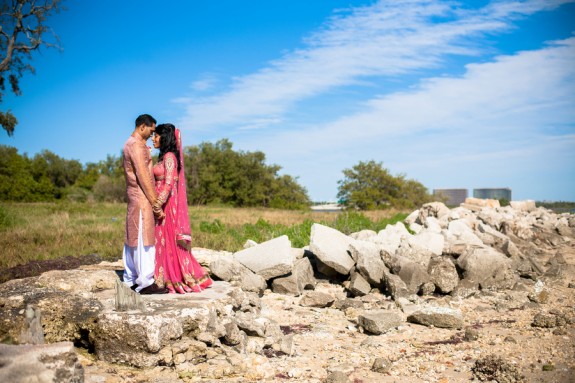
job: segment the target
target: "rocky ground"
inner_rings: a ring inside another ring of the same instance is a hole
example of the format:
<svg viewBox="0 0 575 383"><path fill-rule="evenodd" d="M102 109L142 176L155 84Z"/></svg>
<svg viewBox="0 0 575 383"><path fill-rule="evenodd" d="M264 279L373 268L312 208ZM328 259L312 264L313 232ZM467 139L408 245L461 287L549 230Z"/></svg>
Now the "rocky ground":
<svg viewBox="0 0 575 383"><path fill-rule="evenodd" d="M100 362L84 349L78 349L85 372L85 382L285 382L461 382L478 381L517 382L575 382L575 244L569 242L558 249L565 260L556 274L542 277L538 282L524 278L514 290L494 292L483 291L466 298L456 298L449 296L432 296L420 297L412 304L442 306L460 309L464 317L464 326L459 329L442 329L405 322L400 326L380 335L363 333L357 323L358 314L363 310L380 308L394 310L398 305L388 297L377 292L345 302L346 293L341 285L322 280L316 287L316 291L329 293L337 299L332 306L323 308L300 306L299 301L303 298L276 294L267 289L262 299L262 315L279 323L284 333L294 333L292 355L284 355L280 352L270 352L266 355L238 354L236 364L251 365L252 369L233 372L234 358L221 356L222 364L212 363L210 373L191 372L177 367L159 366L149 369L139 369ZM403 311L410 311L406 304Z"/></svg>
<svg viewBox="0 0 575 383"><path fill-rule="evenodd" d="M234 254L194 248L194 255L216 280L211 288L201 293L140 296L121 283L122 262L112 263L78 259L70 271L60 263L19 268L0 274L0 382L110 382L114 383L215 382L283 382L336 383L387 382L575 382L575 215L557 215L526 201L501 209L497 201L471 199L452 211L440 203L426 204L409 216L404 224L393 225L377 233L368 230L348 235L314 223L307 249L294 249L285 235L261 244L253 244Z"/></svg>

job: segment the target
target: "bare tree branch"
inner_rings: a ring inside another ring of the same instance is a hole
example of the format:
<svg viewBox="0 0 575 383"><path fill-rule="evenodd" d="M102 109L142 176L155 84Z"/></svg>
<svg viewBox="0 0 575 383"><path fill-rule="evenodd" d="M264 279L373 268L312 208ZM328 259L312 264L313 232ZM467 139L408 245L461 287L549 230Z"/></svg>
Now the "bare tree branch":
<svg viewBox="0 0 575 383"><path fill-rule="evenodd" d="M13 94L20 95L19 79L27 72L34 73L34 68L28 63L31 59L31 53L43 47L60 49L58 36L49 28L44 23L48 16L63 9L60 0L6 0L0 2L0 104L4 95L6 80L10 83ZM8 134L12 135L17 120L9 111L5 113L0 111L0 124ZM51 39L45 40L46 33L51 34Z"/></svg>

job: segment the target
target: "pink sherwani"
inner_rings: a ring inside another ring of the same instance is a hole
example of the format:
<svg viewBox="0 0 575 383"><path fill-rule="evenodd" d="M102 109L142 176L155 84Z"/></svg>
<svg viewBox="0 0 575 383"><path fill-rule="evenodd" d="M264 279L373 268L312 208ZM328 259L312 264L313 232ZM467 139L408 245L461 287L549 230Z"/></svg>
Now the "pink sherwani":
<svg viewBox="0 0 575 383"><path fill-rule="evenodd" d="M155 242L154 231L154 216L152 210L152 205L156 199L156 195L152 170L152 161L150 151L145 142L140 136L135 133L126 141L123 150L123 163L126 181L128 202L126 222L125 245L136 248L138 241L140 211L142 215L142 237L144 246L154 246Z"/></svg>

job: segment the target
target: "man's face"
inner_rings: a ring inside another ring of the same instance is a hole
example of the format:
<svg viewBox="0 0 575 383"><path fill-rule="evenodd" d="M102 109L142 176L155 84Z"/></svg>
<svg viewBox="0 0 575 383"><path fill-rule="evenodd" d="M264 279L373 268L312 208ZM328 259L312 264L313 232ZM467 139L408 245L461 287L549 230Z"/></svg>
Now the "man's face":
<svg viewBox="0 0 575 383"><path fill-rule="evenodd" d="M151 126L147 126L144 124L143 123L140 130L141 132L141 136L144 140L148 140L153 133L154 133L156 126L156 124L152 124Z"/></svg>

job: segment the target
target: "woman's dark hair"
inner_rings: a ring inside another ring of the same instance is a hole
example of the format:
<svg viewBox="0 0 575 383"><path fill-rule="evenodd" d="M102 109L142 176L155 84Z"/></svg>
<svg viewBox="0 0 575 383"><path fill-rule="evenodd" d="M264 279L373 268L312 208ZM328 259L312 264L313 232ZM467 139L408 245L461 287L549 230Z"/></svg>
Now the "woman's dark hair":
<svg viewBox="0 0 575 383"><path fill-rule="evenodd" d="M155 134L160 135L160 147L159 160L161 161L166 153L171 152L175 155L177 161L177 165L178 172L181 168L180 159L180 155L177 143L175 132L175 125L168 123L156 125Z"/></svg>

